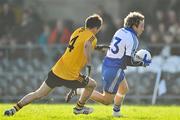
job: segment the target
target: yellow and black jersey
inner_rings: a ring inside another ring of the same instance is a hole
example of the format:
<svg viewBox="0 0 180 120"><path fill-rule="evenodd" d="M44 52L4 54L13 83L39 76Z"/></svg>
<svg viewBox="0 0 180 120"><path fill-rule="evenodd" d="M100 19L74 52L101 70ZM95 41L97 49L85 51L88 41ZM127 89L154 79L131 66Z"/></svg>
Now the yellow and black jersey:
<svg viewBox="0 0 180 120"><path fill-rule="evenodd" d="M93 50L95 47L97 42L97 38L95 36L90 30L83 28L78 28L78 29L74 31L74 32L71 36L69 43L69 45L66 50L64 54L63 55L53 67L52 69L53 73L59 77L64 79L67 80L77 80L79 76L80 72L85 65L86 65L87 61L87 59L85 55L85 51L84 48L86 41L91 40L92 42Z"/></svg>

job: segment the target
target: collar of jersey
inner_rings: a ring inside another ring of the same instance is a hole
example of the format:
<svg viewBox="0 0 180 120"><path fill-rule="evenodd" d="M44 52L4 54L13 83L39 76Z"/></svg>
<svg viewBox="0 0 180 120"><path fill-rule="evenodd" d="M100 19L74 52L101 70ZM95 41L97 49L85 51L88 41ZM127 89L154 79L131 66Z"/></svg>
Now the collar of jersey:
<svg viewBox="0 0 180 120"><path fill-rule="evenodd" d="M129 27L125 27L125 29L133 33L137 36L137 33L134 31L135 30Z"/></svg>

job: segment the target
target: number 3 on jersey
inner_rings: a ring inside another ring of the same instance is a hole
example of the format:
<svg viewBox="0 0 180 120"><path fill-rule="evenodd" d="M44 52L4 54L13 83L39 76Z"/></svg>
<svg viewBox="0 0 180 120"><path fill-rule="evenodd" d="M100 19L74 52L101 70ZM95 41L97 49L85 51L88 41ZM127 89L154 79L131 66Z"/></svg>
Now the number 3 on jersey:
<svg viewBox="0 0 180 120"><path fill-rule="evenodd" d="M77 36L75 37L70 40L68 48L69 48L69 52L70 52L74 49L74 45L76 41L79 36Z"/></svg>
<svg viewBox="0 0 180 120"><path fill-rule="evenodd" d="M120 43L121 39L117 37L115 37L115 41L116 40L114 44L114 48L112 49L111 47L111 52L115 54L116 54L120 51L119 50L118 44Z"/></svg>

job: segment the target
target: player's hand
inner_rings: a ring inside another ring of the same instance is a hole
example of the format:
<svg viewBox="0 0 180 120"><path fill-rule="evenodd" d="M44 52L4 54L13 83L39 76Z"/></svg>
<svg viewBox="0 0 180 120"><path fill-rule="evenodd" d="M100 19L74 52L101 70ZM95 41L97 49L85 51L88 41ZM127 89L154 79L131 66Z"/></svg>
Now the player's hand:
<svg viewBox="0 0 180 120"><path fill-rule="evenodd" d="M90 76L91 72L91 66L92 65L88 64L86 66L86 72L87 76Z"/></svg>
<svg viewBox="0 0 180 120"><path fill-rule="evenodd" d="M147 55L146 53L142 61L143 63L144 68L145 67L150 65L151 61L152 60L147 60Z"/></svg>
<svg viewBox="0 0 180 120"><path fill-rule="evenodd" d="M110 48L108 45L100 44L101 45L96 45L95 50L104 51Z"/></svg>

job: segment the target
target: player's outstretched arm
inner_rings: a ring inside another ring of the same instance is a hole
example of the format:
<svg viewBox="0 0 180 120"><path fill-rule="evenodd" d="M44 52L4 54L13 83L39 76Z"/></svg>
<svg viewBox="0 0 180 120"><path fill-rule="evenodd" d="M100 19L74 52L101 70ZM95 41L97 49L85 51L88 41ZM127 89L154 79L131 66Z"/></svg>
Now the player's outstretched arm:
<svg viewBox="0 0 180 120"><path fill-rule="evenodd" d="M101 51L105 51L109 49L110 48L109 45L101 44L97 45L96 44L95 50Z"/></svg>

